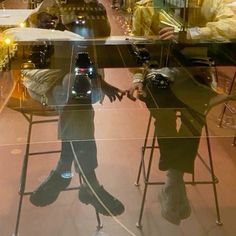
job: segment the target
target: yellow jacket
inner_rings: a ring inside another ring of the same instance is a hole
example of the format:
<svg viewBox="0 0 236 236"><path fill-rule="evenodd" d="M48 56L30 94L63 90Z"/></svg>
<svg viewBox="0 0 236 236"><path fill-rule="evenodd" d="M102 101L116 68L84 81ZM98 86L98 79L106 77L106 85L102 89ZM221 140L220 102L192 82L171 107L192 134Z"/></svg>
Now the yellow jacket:
<svg viewBox="0 0 236 236"><path fill-rule="evenodd" d="M189 17L188 22L189 32L192 39L236 39L236 18L234 13L226 4L226 0L200 0L197 7L189 9ZM137 2L135 6L134 11L132 25L132 34L140 36L157 35L159 30L159 12L154 10L153 0L142 0Z"/></svg>

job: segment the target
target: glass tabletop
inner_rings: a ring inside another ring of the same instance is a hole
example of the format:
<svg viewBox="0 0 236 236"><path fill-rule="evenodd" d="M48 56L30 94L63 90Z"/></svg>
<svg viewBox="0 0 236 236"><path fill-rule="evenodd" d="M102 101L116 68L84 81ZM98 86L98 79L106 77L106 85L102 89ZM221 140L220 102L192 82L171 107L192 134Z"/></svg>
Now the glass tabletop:
<svg viewBox="0 0 236 236"><path fill-rule="evenodd" d="M234 8L232 4L220 5L221 12L226 12L228 16L216 23L212 12L220 1L214 1L210 12L208 0L190 2L187 6L185 1L104 1L45 1L22 2L22 7L35 9L1 9L0 14L1 21L0 38L0 131L0 170L2 174L0 194L2 198L0 218L2 235L63 235L139 236L168 235L216 235L233 236L235 232L234 209L236 204L234 195L235 159L235 49ZM222 229L214 224L221 224L221 213L225 225ZM168 195L167 190L173 184L172 195ZM9 3L5 1L3 8Z"/></svg>

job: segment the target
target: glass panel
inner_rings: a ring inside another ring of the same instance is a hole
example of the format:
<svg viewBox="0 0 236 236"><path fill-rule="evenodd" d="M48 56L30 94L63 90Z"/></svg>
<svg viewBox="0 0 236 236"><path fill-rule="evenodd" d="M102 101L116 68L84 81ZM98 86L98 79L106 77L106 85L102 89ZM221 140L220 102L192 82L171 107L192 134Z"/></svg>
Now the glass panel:
<svg viewBox="0 0 236 236"><path fill-rule="evenodd" d="M165 235L202 235L206 232L216 235L234 235L236 230L233 216L236 200L234 196L235 162L235 108L236 90L235 44L236 32L235 1L207 0L143 0L139 1L129 0L51 0L35 1L1 1L0 18L0 129L0 170L2 174L0 211L1 235L121 235L153 236L158 234ZM213 226L216 220L218 225L226 221L225 230ZM215 186L221 180L218 190L219 199Z"/></svg>

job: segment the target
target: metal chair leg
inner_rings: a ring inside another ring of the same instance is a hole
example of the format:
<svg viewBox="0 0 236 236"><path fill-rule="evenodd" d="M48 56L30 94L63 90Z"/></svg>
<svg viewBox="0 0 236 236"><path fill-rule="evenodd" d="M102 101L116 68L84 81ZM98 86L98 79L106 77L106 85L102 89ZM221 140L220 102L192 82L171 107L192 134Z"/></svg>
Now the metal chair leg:
<svg viewBox="0 0 236 236"><path fill-rule="evenodd" d="M138 172L137 178L135 184L137 186L139 186L140 177L143 165L144 159L145 151L147 147L147 142L150 129L152 117L150 114L149 119L147 129L145 137L144 144L141 151L141 158L139 167Z"/></svg>
<svg viewBox="0 0 236 236"><path fill-rule="evenodd" d="M101 221L100 216L97 210L95 210L96 214L97 222L98 223L97 228L99 231L102 227L103 229L103 225Z"/></svg>
<svg viewBox="0 0 236 236"><path fill-rule="evenodd" d="M142 224L141 224L143 213L146 197L147 192L147 188L149 184L149 180L151 168L152 164L153 156L155 145L156 138L155 131L153 137L152 142L151 151L149 160L148 165L147 173L143 175L146 175L144 176L145 180L144 184L145 184L142 200L140 212L138 222L137 221L136 225L138 228L142 228ZM144 156L142 157L143 161L143 166L144 164Z"/></svg>
<svg viewBox="0 0 236 236"><path fill-rule="evenodd" d="M25 192L26 181L27 175L28 164L29 156L34 154L35 155L45 153L54 153L59 151L44 152L32 153L30 153L30 143L31 139L32 129L33 124L49 122L54 122L58 120L56 119L54 119L42 121L33 121L33 114L27 114L23 112L22 113L23 117L24 116L28 123L28 128L27 141L24 158L22 166L22 168L20 180L19 194L20 196L18 206L17 216L16 221L15 230L13 235L16 236L18 236L19 232L20 220L23 202L23 198L24 196L30 194Z"/></svg>
<svg viewBox="0 0 236 236"><path fill-rule="evenodd" d="M139 167L137 182L135 183L139 183L140 176L142 171L143 171L144 179L144 185L145 183L142 199L138 222L137 221L136 225L138 228L142 228L142 224L141 224L146 197L148 185L157 185L164 184L164 182L149 182L149 180L151 168L153 157L154 149L159 146L155 146L156 136L155 130L153 137L151 146L147 146L147 142L148 136L150 129L151 120L151 116L150 116L144 144L143 149L141 160ZM220 226L222 225L219 207L218 198L216 187L218 180L216 176L215 177L211 148L209 134L207 123L205 125L206 139L208 152L209 164L206 163L200 155L199 153L197 154L199 157L204 166L206 167L209 172L211 176L211 181L196 181L195 178L195 173L192 174L192 181L188 182L188 181L184 183L186 184L193 184L191 185L200 184L212 184L215 203L217 217L216 224ZM147 172L146 173L144 157L146 147L147 148L151 148L149 159ZM236 141L236 137L235 136L234 141L235 142Z"/></svg>
<svg viewBox="0 0 236 236"><path fill-rule="evenodd" d="M223 108L218 118L219 122L218 127L222 127L223 120L226 110L229 110L227 103L228 105L227 101L225 104L224 102ZM236 78L236 71L235 73L232 80L228 93L230 95L232 93L234 86L234 85Z"/></svg>
<svg viewBox="0 0 236 236"><path fill-rule="evenodd" d="M86 178L83 177L83 172L80 166L80 164L78 158L76 158L76 154L74 152L73 142L70 142L71 147L75 157L76 162L75 162L78 168L79 174L79 180L81 185L84 182L86 182ZM97 222L97 230L101 230L99 229L103 228L103 226L102 222L100 218L99 212L98 212L96 208L95 210Z"/></svg>
<svg viewBox="0 0 236 236"><path fill-rule="evenodd" d="M215 176L213 162L212 158L212 154L210 142L209 135L208 126L206 122L205 127L206 135L208 151L209 161L211 173L211 177L212 181L213 190L215 201L216 210L217 216L216 224L220 226L224 223L221 222L221 219L219 207L217 191L216 186Z"/></svg>
<svg viewBox="0 0 236 236"><path fill-rule="evenodd" d="M236 133L233 139L232 146L236 146Z"/></svg>
<svg viewBox="0 0 236 236"><path fill-rule="evenodd" d="M20 221L22 206L23 198L25 191L26 180L27 174L28 162L30 146L31 133L32 129L32 121L33 117L31 114L28 118L29 123L27 139L27 143L26 147L25 154L23 162L21 175L20 182L19 195L20 195L18 207L16 223L14 235L17 236L18 236Z"/></svg>
<svg viewBox="0 0 236 236"><path fill-rule="evenodd" d="M219 124L218 122L218 127L220 127L221 128L223 123L223 119L226 111L227 109L227 103L224 103L223 108L219 116L218 115Z"/></svg>

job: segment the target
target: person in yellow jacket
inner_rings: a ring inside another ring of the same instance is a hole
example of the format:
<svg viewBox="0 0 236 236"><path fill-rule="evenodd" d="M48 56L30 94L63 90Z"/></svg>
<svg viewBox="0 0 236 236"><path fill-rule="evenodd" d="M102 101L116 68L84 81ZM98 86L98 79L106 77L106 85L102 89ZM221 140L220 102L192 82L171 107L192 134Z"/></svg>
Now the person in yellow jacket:
<svg viewBox="0 0 236 236"><path fill-rule="evenodd" d="M233 8L232 0L189 0L188 7L188 21L186 22L188 35L188 39L236 39L236 19L235 14L230 7L231 6ZM134 8L132 31L134 35L144 36L155 35L159 35L161 39L171 39L174 34L174 27L161 27L160 20L160 11L161 5L155 4L153 0L142 0L137 2ZM176 6L177 7L182 6L181 4ZM171 1L174 2L181 2L179 1ZM166 1L168 4L168 0ZM174 5L170 7L174 7Z"/></svg>
<svg viewBox="0 0 236 236"><path fill-rule="evenodd" d="M155 78L159 73L168 77L183 78L188 81L182 73L180 76L178 70L166 68L158 68L158 64L156 68L152 66L149 73L145 73L145 67L142 73L135 73L132 87L128 92L128 97L134 100L139 96L145 102L150 111L150 113L155 120L155 127L160 155L159 162L159 169L166 172L167 179L159 195L159 199L161 206L161 214L165 219L174 224L179 225L181 221L189 217L191 212L191 208L187 196L183 177L185 173L193 173L194 167L194 162L198 149L202 128L205 122L206 112L200 112L209 106L212 100L217 94L200 86L196 86L198 89L191 90L188 82L183 84L176 80L170 88L158 89L151 85L150 78ZM183 7L186 1L180 0L165 0L165 4L161 3L161 0L140 0L135 6L133 11L132 32L133 36L159 36L159 39L164 40L173 39L181 28L181 15L186 17L184 24L185 29L187 32L187 39L196 39L219 40L232 39L236 38L236 20L234 12L227 5L233 3L222 0L189 0L185 14L183 14ZM176 20L168 18L169 9L173 9L172 16L176 16ZM176 94L186 94L185 99L176 96ZM193 133L189 132L189 125L194 128ZM200 103L198 107L193 107L196 102ZM178 84L182 84L178 89ZM158 106L160 109L154 109Z"/></svg>

